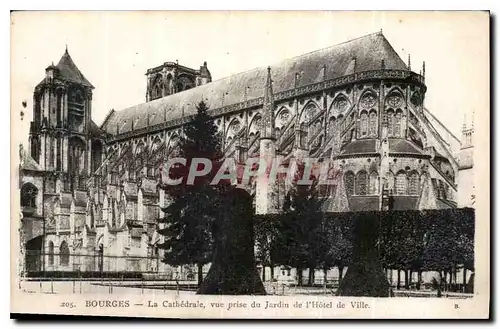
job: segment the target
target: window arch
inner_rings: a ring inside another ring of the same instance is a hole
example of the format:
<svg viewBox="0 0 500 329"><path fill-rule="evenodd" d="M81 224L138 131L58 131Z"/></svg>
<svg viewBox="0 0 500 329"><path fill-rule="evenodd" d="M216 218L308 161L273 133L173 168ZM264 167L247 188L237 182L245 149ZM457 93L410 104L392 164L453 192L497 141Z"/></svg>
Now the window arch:
<svg viewBox="0 0 500 329"><path fill-rule="evenodd" d="M346 192L347 195L349 196L354 194L355 176L353 172L349 171L350 172L346 172L344 176L344 181Z"/></svg>
<svg viewBox="0 0 500 329"><path fill-rule="evenodd" d="M403 195L407 194L407 177L405 172L404 171L400 171L396 176L396 194L401 195Z"/></svg>
<svg viewBox="0 0 500 329"><path fill-rule="evenodd" d="M368 135L368 115L366 111L363 111L360 116L360 129L361 137L364 137Z"/></svg>
<svg viewBox="0 0 500 329"><path fill-rule="evenodd" d="M154 80L152 91L152 98L154 99L163 97L162 96L162 79L161 75L157 75L157 76Z"/></svg>
<svg viewBox="0 0 500 329"><path fill-rule="evenodd" d="M369 114L369 135L373 137L376 137L378 128L377 125L377 115L376 111L372 110L371 110Z"/></svg>
<svg viewBox="0 0 500 329"><path fill-rule="evenodd" d="M21 206L23 207L36 208L36 198L38 193L38 189L32 184L31 183L27 183L22 186L21 191Z"/></svg>
<svg viewBox="0 0 500 329"><path fill-rule="evenodd" d="M417 172L415 171L410 174L409 179L408 194L413 195L418 195L419 193L419 176Z"/></svg>
<svg viewBox="0 0 500 329"><path fill-rule="evenodd" d="M48 247L48 264L50 265L54 265L54 243L51 241L50 240Z"/></svg>
<svg viewBox="0 0 500 329"><path fill-rule="evenodd" d="M63 265L68 265L69 263L69 256L70 258L69 248L65 240L60 245L59 251L60 257L60 264Z"/></svg>
<svg viewBox="0 0 500 329"><path fill-rule="evenodd" d="M375 171L371 172L371 173L369 177L369 194L373 195L379 193L379 177L377 172Z"/></svg>
<svg viewBox="0 0 500 329"><path fill-rule="evenodd" d="M386 186L383 187L388 190L391 194L393 194L395 189L395 181L394 174L390 171L386 173L386 183L385 181Z"/></svg>
<svg viewBox="0 0 500 329"><path fill-rule="evenodd" d="M356 194L359 195L366 195L367 193L367 174L365 170L361 171L357 174L355 188L356 186Z"/></svg>

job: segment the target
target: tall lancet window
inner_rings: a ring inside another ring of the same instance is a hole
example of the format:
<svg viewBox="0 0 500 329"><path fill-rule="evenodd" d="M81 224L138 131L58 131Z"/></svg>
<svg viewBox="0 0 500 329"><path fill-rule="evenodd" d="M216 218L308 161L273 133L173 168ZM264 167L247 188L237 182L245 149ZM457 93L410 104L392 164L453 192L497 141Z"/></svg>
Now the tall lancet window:
<svg viewBox="0 0 500 329"><path fill-rule="evenodd" d="M369 178L369 194L371 195L375 195L379 193L379 177L377 172L376 171L372 171Z"/></svg>
<svg viewBox="0 0 500 329"><path fill-rule="evenodd" d="M388 109L390 110L387 110L387 117L388 135L393 137L394 133L395 119L394 112L392 109Z"/></svg>
<svg viewBox="0 0 500 329"><path fill-rule="evenodd" d="M360 119L360 129L361 137L364 137L368 135L368 115L364 110L361 114Z"/></svg>
<svg viewBox="0 0 500 329"><path fill-rule="evenodd" d="M396 176L396 194L400 195L404 195L407 194L407 177L405 172L404 171L400 171Z"/></svg>
<svg viewBox="0 0 500 329"><path fill-rule="evenodd" d="M60 264L63 265L69 265L70 252L69 249L68 245L64 240L60 245L59 251L60 259Z"/></svg>
<svg viewBox="0 0 500 329"><path fill-rule="evenodd" d="M354 194L354 190L355 176L353 172L349 171L350 172L346 172L344 176L344 182L347 196L348 195L352 195Z"/></svg>
<svg viewBox="0 0 500 329"><path fill-rule="evenodd" d="M395 115L394 133L395 136L397 137L401 137L401 129L402 111L400 110L398 110Z"/></svg>
<svg viewBox="0 0 500 329"><path fill-rule="evenodd" d="M367 193L367 174L365 171L361 171L357 174L356 181L356 194L359 195L366 195Z"/></svg>
<svg viewBox="0 0 500 329"><path fill-rule="evenodd" d="M419 176L417 172L412 172L409 177L409 181L408 194L413 195L418 195L419 193Z"/></svg>

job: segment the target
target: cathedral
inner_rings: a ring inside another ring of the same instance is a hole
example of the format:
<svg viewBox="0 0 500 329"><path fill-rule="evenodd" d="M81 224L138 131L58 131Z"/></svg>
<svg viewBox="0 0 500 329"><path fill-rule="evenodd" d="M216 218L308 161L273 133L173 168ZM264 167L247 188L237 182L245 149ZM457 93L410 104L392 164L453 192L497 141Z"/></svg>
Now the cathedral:
<svg viewBox="0 0 500 329"><path fill-rule="evenodd" d="M94 88L77 67L67 50L57 64L46 67L44 77L35 88L33 95L33 120L30 126L28 147L20 149L19 185L21 196L22 227L21 232L26 271L112 271L165 272L169 267L161 262L160 237L157 233L160 208L166 203L161 184L164 178L160 168L174 151L184 125L196 111L196 105L203 99L222 136L225 156L234 158L237 163L244 163L249 157L280 158L287 167L306 157L331 160L343 175L336 185L322 191L325 211L338 212L372 210L438 209L472 206L473 126L464 126L462 140L456 137L424 106L427 89L425 82L425 62L418 74L412 69L410 58L403 62L381 31L271 65L213 81L206 62L198 69L186 67L176 62L167 62L146 71L147 87L144 103L120 110L111 110L99 126L92 119L92 97ZM280 212L282 197L289 187L279 181L275 184L258 181L249 189L254 196L256 213Z"/></svg>

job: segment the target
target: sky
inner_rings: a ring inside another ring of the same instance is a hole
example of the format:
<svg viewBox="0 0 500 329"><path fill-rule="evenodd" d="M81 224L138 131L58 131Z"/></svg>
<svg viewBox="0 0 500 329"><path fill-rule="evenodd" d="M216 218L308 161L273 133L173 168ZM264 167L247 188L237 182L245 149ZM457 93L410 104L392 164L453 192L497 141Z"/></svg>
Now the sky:
<svg viewBox="0 0 500 329"><path fill-rule="evenodd" d="M471 121L473 110L477 115L489 110L489 17L486 13L458 12L213 12L47 12L14 12L11 17L11 114L13 143L27 142L30 122L32 118L32 98L34 88L44 77L46 67L52 63L57 64L66 47L79 69L94 86L92 109L92 118L99 126L111 109L120 110L145 101L146 83L145 70L169 61L197 69L206 61L214 80L257 67L267 66L285 59L330 46L381 30L396 51L405 62L410 53L412 70L419 73L425 60L427 90L425 106L459 138L464 120ZM24 99L28 103L23 121L19 115Z"/></svg>

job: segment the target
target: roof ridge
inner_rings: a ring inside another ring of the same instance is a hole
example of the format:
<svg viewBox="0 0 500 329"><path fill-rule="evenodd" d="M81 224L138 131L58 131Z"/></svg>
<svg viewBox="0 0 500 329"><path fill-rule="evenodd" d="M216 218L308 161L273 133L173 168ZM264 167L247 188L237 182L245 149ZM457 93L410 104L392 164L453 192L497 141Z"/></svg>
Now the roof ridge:
<svg viewBox="0 0 500 329"><path fill-rule="evenodd" d="M371 36L379 34L383 36L385 38L382 33L383 32L377 31L379 32L375 32L368 34L352 39L348 40L332 45L311 51L294 56L289 58L283 59L281 61L274 63L271 65L265 65L243 71L224 77L222 77L216 80L211 81L214 82L225 79L242 74L262 69L267 69L268 66L273 66L282 62L291 60L305 56L323 51L329 49L348 43Z"/></svg>
<svg viewBox="0 0 500 329"><path fill-rule="evenodd" d="M323 51L329 49L361 39L376 35L384 35L381 31L371 33L352 39L344 41L339 43L305 53L289 58L283 59L272 64L271 68L285 61L289 61L305 56ZM238 72L227 76L216 79L207 84L198 86L194 88L187 90L181 91L183 92L188 91L224 80L239 76L240 75L255 71L264 70L270 65L264 65L243 71ZM115 110L117 113L139 105L144 104L144 101L139 103L135 104L119 110ZM148 102L148 103L160 100L176 95L181 93L176 93Z"/></svg>

